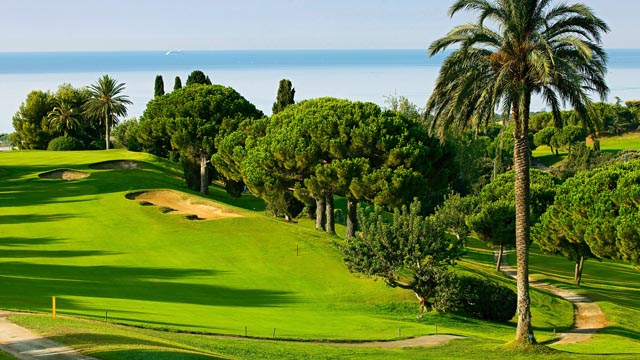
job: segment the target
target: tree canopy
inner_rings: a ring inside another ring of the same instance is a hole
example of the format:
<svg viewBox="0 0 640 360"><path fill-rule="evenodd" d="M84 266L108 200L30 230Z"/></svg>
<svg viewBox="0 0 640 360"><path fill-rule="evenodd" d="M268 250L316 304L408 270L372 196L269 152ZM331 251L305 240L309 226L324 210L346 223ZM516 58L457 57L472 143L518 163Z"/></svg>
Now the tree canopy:
<svg viewBox="0 0 640 360"><path fill-rule="evenodd" d="M447 226L434 216L423 217L419 201L414 201L409 207L405 206L395 210L392 221L385 220L381 208L377 207L374 212L367 214L361 206L358 215L361 227L352 238L342 245L346 263L350 271L361 273L368 276L382 278L389 286L398 287L413 291L418 299L421 309L427 309L431 307L437 286L446 277L448 267L456 262L462 254L463 244L455 238L446 234Z"/></svg>
<svg viewBox="0 0 640 360"><path fill-rule="evenodd" d="M159 156L171 157L171 151L178 151L185 170L185 176L191 188L205 192L212 178L205 173L209 171L207 163L216 150L215 139L220 132L231 132L235 130L240 122L248 118L259 118L264 115L253 105L232 88L219 85L202 85L196 84L179 89L160 97L152 99L147 105L139 124L138 139L143 150ZM195 177L194 172L199 175Z"/></svg>

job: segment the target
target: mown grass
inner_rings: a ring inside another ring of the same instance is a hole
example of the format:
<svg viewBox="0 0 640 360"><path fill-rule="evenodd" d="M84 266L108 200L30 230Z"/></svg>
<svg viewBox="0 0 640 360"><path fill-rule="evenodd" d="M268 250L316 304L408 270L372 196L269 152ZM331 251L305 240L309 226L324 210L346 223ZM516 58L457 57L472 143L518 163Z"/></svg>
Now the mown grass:
<svg viewBox="0 0 640 360"><path fill-rule="evenodd" d="M631 265L607 260L600 262L593 260L586 261L583 272L582 283L580 287L576 286L573 280L575 263L565 258L542 253L535 244L531 247L530 258L530 270L533 277L547 283L570 290L585 296L598 303L605 315L608 325L594 336L592 341L579 344L552 346L555 348L569 351L593 354L640 354L640 331L637 324L640 323L640 283L639 279L640 271ZM516 259L514 254L510 254L506 257L510 263L515 263Z"/></svg>
<svg viewBox="0 0 640 360"><path fill-rule="evenodd" d="M51 319L21 315L14 320L86 352L106 359L227 357L231 358L423 358L426 350L435 358L483 358L495 355L518 358L518 351L503 346L514 337L515 323L497 324L469 319L461 315L429 313L419 317L412 293L386 287L380 282L351 275L347 270L331 236L315 231L311 219L293 225L264 215L264 204L250 195L233 200L221 188L211 187L210 197L244 218L192 222L183 216L164 214L156 207L144 207L124 198L128 192L149 189L172 189L186 192L178 166L145 154L113 151L60 153L30 152L0 154L0 265L0 288L12 290L0 292L0 308L50 312L51 296L57 296L58 313L96 320L108 318L109 324L68 319ZM214 338L115 326L114 322L151 328L244 336L245 326L250 337L271 338L275 327L276 340L391 340L397 338L399 328L403 337L425 335L437 332L464 335L470 338L432 349L389 350L295 343ZM554 329L568 328L572 321L571 305L547 294L533 291L534 326L538 340L550 339ZM472 240L466 258L460 263L459 271L473 272L515 288L512 280L494 271L491 250ZM89 178L72 181L39 179L38 173L63 167L92 173ZM143 162L143 169L111 170L92 170L88 164L115 159L128 159ZM636 340L619 335L619 343Z"/></svg>
<svg viewBox="0 0 640 360"><path fill-rule="evenodd" d="M623 150L640 150L640 132L632 132L617 136L600 138L600 143L601 151L615 154ZM551 152L550 148L547 146L540 146L532 152L533 159L538 162L547 167L552 167L558 165L566 159L568 152L565 150L561 150L557 155Z"/></svg>
<svg viewBox="0 0 640 360"><path fill-rule="evenodd" d="M164 332L72 319L58 318L54 321L49 317L22 315L11 317L11 320L30 328L36 329L44 335L54 340L68 344L86 354L102 359L123 359L127 360L160 359L216 359L221 358L244 359L281 359L285 360L310 359L461 359L636 359L639 353L590 354L579 352L555 350L543 347L525 348L516 347L503 341L489 340L475 337L452 341L445 345L425 348L410 348L388 349L376 347L354 347L347 344L338 345L325 343L293 342L215 337Z"/></svg>
<svg viewBox="0 0 640 360"><path fill-rule="evenodd" d="M0 360L15 360L15 357L14 357L7 353L0 350Z"/></svg>

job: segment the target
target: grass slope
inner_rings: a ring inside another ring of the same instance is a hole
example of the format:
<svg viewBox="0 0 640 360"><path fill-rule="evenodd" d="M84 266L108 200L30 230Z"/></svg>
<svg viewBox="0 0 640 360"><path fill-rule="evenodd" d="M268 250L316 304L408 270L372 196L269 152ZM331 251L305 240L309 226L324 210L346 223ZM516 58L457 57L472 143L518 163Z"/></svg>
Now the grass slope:
<svg viewBox="0 0 640 360"><path fill-rule="evenodd" d="M431 313L418 317L412 294L349 274L331 237L314 230L311 220L292 225L264 215L262 202L250 196L231 200L221 189L212 186L211 198L244 218L192 222L183 216L164 214L156 207L142 206L124 197L128 192L149 189L170 189L188 192L179 178L181 171L175 165L145 154L113 151L105 152L26 152L0 153L0 282L0 299L0 308L50 312L50 297L56 294L59 313L103 321L107 310L109 324L81 320L20 316L14 320L101 358L198 358L204 356L242 358L424 358L423 349L390 350L325 346L307 343L258 342L239 339L222 339L113 326L114 322L156 328L237 335L244 335L246 325L250 337L272 338L275 327L276 339L323 340L395 339L400 328L402 338L439 332L470 336L445 346L427 350L437 358L484 358L498 354L519 359L528 357L502 345L513 339L515 324L492 324L455 315ZM537 339L550 340L553 330L571 326L571 304L544 293L533 291L533 314ZM493 255L478 242L471 241L468 253L458 270L475 273L515 288L512 280L493 271ZM143 169L91 170L89 164L118 158L142 162ZM37 174L61 168L89 172L88 178L69 181L40 179ZM615 311L624 311L626 305L614 301ZM638 341L621 335L620 341Z"/></svg>
<svg viewBox="0 0 640 360"><path fill-rule="evenodd" d="M408 336L427 332L420 322L405 320L379 308L379 304L411 300L410 295L399 290L386 288L375 282L354 277L346 271L339 253L331 243L332 238L303 226L287 223L238 208L233 209L246 217L208 221L191 221L182 216L164 214L156 207L146 207L125 198L126 192L143 189L167 188L185 190L180 180L164 175L163 171L178 173L172 165L143 154L120 152L79 152L75 153L16 152L3 155L2 162L4 173L0 187L1 196L0 219L4 225L0 241L0 258L3 264L0 286L13 291L0 293L2 307L36 311L49 311L51 296L56 295L60 313L103 319L107 310L109 319L120 322L216 333L243 334L246 325L251 336L271 337L275 327L278 336L287 338L350 339L392 338L400 326ZM111 170L90 170L88 164L112 158L132 159L144 162L143 169ZM56 168L67 168L92 173L88 178L70 181L40 179L37 174Z"/></svg>
<svg viewBox="0 0 640 360"><path fill-rule="evenodd" d="M640 150L640 132L634 132L632 133L627 133L620 136L607 137L599 138L602 152L617 153L623 150ZM548 146L541 146L534 150L532 154L535 160L547 167L556 166L566 159L568 152L566 151L560 151L558 155L552 154Z"/></svg>

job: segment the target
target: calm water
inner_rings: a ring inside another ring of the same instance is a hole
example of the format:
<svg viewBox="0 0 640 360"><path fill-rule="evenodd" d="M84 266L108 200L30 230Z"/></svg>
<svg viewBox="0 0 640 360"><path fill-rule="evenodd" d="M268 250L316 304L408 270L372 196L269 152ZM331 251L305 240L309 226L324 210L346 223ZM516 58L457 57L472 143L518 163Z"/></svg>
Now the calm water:
<svg viewBox="0 0 640 360"><path fill-rule="evenodd" d="M281 78L291 79L296 89L296 100L326 96L376 102L382 105L386 97L393 94L402 95L422 107L430 94L443 57L428 58L425 50L309 50L302 51L177 51L167 55L165 51L149 52L85 52L51 53L0 53L0 133L12 131L11 118L30 90L37 89L55 91L59 84L70 83L77 88L95 82L102 74L108 74L127 85L126 92L134 103L129 109L129 116L140 116L153 93L155 75L161 74L164 78L166 91L171 91L175 76L180 76L184 84L189 73L196 68L202 70L216 83L233 87L265 113L269 113ZM611 90L610 102L617 96L624 100L640 99L640 50L609 50L610 57L608 79ZM543 104L534 101L534 110L543 109Z"/></svg>

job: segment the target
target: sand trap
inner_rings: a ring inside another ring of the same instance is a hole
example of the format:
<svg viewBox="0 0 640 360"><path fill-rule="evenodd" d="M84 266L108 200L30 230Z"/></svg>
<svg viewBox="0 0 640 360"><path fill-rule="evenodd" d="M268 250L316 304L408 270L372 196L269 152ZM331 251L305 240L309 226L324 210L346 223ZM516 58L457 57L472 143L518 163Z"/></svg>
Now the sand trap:
<svg viewBox="0 0 640 360"><path fill-rule="evenodd" d="M70 170L62 169L60 170L56 170L43 173L39 174L39 177L43 179L51 179L66 180L68 181L78 179L86 178L91 174L87 173Z"/></svg>
<svg viewBox="0 0 640 360"><path fill-rule="evenodd" d="M101 170L124 169L139 169L143 168L142 163L136 161L128 160L117 160L113 161L108 161L92 164L88 166L92 169Z"/></svg>
<svg viewBox="0 0 640 360"><path fill-rule="evenodd" d="M202 199L195 199L186 194L164 190L150 191L130 193L125 196L130 200L135 200L141 203L141 205L147 205L151 204L161 207L163 213L187 215L190 220L202 220L243 217L235 213L228 212L216 206L215 203Z"/></svg>

